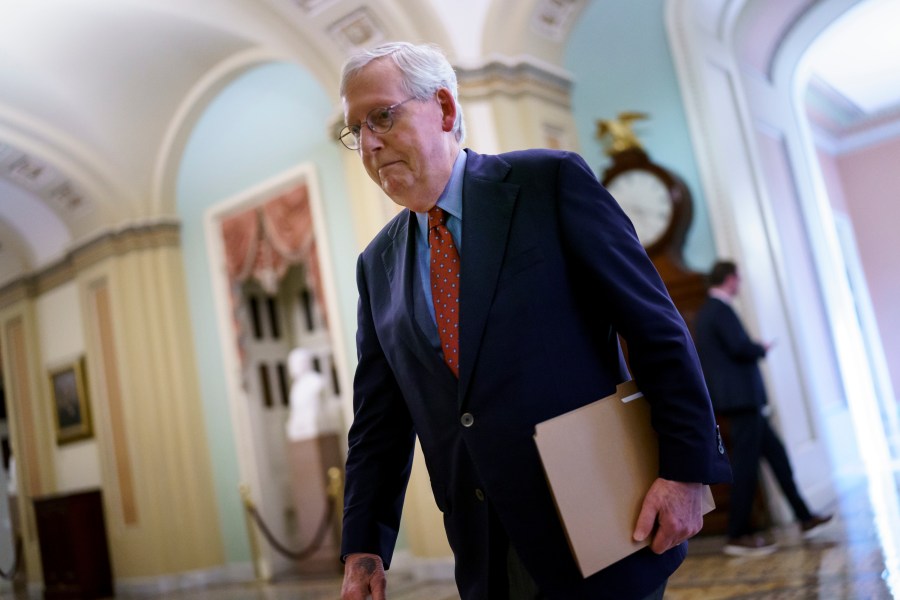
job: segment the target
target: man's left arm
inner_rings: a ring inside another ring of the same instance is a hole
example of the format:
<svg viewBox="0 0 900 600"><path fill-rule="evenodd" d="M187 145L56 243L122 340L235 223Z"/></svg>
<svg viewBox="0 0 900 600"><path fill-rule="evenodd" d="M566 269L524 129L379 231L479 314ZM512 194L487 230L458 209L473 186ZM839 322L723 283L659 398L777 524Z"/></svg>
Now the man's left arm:
<svg viewBox="0 0 900 600"><path fill-rule="evenodd" d="M651 406L652 423L660 442L660 474L646 495L635 533L637 540L653 536L652 549L661 552L695 534L702 525L702 483L712 483L730 480L730 469L721 444L702 372L689 332L656 270L640 243L628 218L579 155L571 155L571 160L564 160L560 171L559 208L567 246L598 294L613 326L628 344L629 366L638 384Z"/></svg>
<svg viewBox="0 0 900 600"><path fill-rule="evenodd" d="M561 161L557 193L562 234L570 259L591 296L588 304L599 310L627 344L629 369L651 407L652 424L660 439L660 476L673 481L692 481L710 483L729 480L728 463L719 450L716 424L704 378L691 336L655 267L647 255L626 215L579 155L570 154Z"/></svg>

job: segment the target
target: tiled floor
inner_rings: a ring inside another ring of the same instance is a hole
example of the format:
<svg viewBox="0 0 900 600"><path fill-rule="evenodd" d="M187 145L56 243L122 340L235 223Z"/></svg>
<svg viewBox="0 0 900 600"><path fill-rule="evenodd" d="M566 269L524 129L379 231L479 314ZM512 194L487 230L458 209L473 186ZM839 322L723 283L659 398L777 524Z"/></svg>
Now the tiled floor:
<svg viewBox="0 0 900 600"><path fill-rule="evenodd" d="M900 505L897 500L900 489L900 470L883 474L874 484L862 479L843 487L837 506L827 508L836 515L834 521L810 533L804 538L794 526L775 531L781 548L769 557L754 561L726 557L718 551L724 541L698 540L688 561L671 581L669 600L732 598L889 600L900 599Z"/></svg>
<svg viewBox="0 0 900 600"><path fill-rule="evenodd" d="M844 494L838 506L830 507L836 514L835 520L803 536L796 526L779 528L773 532L780 546L775 553L761 558L730 557L721 553L725 540L720 537L700 537L692 542L688 559L670 580L665 600L722 600L726 599L807 600L888 600L900 597L900 590L895 589L892 596L887 579L887 558L881 544L865 484L861 483ZM893 564L896 579L898 565Z"/></svg>
<svg viewBox="0 0 900 600"><path fill-rule="evenodd" d="M836 506L822 508L836 514L835 520L803 537L795 527L783 527L773 532L781 545L776 552L764 558L733 558L722 554L723 537L699 537L692 541L688 559L670 580L665 596L665 600L722 600L726 599L763 600L900 600L900 588L891 592L889 581L900 582L900 556L890 554L891 542L896 552L900 528L878 532L871 488L862 480L846 488ZM158 596L156 600L335 600L339 599L340 579L306 579L270 584L237 584L222 588L186 591ZM414 581L393 572L389 578L388 597L392 600L459 600L454 584L449 581ZM889 497L895 501L897 497L897 479L889 479Z"/></svg>

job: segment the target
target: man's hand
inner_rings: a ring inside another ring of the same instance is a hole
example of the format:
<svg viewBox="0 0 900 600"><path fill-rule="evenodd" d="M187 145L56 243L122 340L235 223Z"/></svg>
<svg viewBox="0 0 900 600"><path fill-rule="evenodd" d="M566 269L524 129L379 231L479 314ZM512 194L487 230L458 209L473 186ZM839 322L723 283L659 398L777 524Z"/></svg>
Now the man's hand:
<svg viewBox="0 0 900 600"><path fill-rule="evenodd" d="M372 600L386 600L386 576L382 560L378 555L361 553L347 555L345 562L345 570L341 593L341 600L366 600L371 593Z"/></svg>
<svg viewBox="0 0 900 600"><path fill-rule="evenodd" d="M702 508L702 499L703 485L699 483L686 483L657 478L645 496L633 536L636 541L643 541L652 535L650 547L653 552L660 554L676 546L699 532L703 525ZM654 527L658 525L655 534Z"/></svg>

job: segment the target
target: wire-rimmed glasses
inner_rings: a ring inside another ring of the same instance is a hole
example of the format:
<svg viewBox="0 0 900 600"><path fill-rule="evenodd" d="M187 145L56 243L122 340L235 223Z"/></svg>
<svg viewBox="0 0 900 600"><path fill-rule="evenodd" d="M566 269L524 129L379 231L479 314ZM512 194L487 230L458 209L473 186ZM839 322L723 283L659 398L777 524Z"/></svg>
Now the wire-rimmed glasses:
<svg viewBox="0 0 900 600"><path fill-rule="evenodd" d="M365 121L365 125L373 132L379 134L387 133L392 127L394 123L394 113L395 109L407 102L417 97L413 96L402 101L386 107L376 107L367 113ZM360 148L360 139L362 123L346 126L339 132L339 138L341 142L347 149L355 151Z"/></svg>

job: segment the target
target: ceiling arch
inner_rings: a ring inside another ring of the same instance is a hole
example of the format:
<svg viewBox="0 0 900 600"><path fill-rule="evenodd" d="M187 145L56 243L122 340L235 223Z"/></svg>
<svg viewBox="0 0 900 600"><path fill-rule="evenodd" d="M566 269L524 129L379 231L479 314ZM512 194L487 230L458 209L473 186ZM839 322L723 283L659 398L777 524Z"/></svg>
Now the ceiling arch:
<svg viewBox="0 0 900 600"><path fill-rule="evenodd" d="M529 56L552 65L561 67L565 45L573 25L587 4L589 0L493 0L490 4L482 33L484 54L488 56L497 55L508 57Z"/></svg>
<svg viewBox="0 0 900 600"><path fill-rule="evenodd" d="M337 107L337 77L343 60L355 49L391 39L427 40L449 45L449 38L433 3L414 0L374 0L366 4L340 0L11 0L0 4L0 142L8 160L0 165L0 176L6 183L0 203L24 204L24 196L42 202L65 227L68 244L78 244L106 229L126 227L129 222L175 218L173 184L182 147L196 119L217 92L248 68L269 61L288 61L304 67L332 93ZM50 225L6 221L0 241L7 248L26 247ZM46 255L38 253L24 263L27 271L45 266ZM21 174L39 172L54 185L23 181ZM77 214L60 207L60 203L80 206Z"/></svg>
<svg viewBox="0 0 900 600"><path fill-rule="evenodd" d="M66 224L35 194L0 177L0 196L3 200L0 204L0 259L0 282L5 274L13 273L17 270L27 270L37 265L46 263L60 257L71 240L71 235ZM24 236L15 233L25 230L32 232L32 236Z"/></svg>
<svg viewBox="0 0 900 600"><path fill-rule="evenodd" d="M186 94L181 104L173 113L159 146L155 165L148 210L155 215L176 215L176 182L185 146L196 123L211 101L230 83L242 74L256 66L279 59L266 51L253 49L227 58L201 77Z"/></svg>

